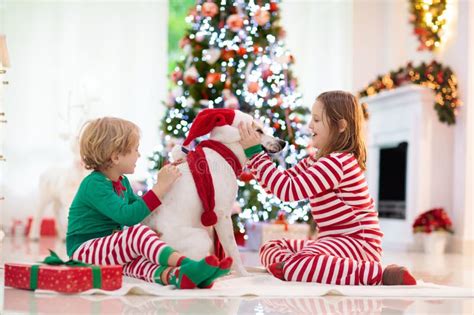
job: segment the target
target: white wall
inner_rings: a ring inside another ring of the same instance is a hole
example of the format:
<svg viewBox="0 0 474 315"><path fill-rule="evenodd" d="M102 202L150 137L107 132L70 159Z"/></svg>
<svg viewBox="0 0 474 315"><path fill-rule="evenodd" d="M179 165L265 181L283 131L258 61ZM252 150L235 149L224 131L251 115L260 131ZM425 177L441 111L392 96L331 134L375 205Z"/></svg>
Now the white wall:
<svg viewBox="0 0 474 315"><path fill-rule="evenodd" d="M6 178L8 198L5 221L8 225L12 217L23 217L34 212L36 184L39 174L48 166L68 159L70 155L67 145L58 137L58 133L67 129L58 117L58 113L65 113L70 93L72 104L91 103L91 115L114 115L127 118L139 124L143 130L142 153L146 155L158 141L157 128L162 109L160 102L166 98L166 76L167 0L141 1L86 1L76 2L60 0L50 2L1 0L0 30L7 34L12 64L5 99L9 121L6 153L9 158ZM404 0L381 1L377 0L284 0L281 5L282 23L287 32L286 44L297 60L294 68L306 106L311 106L316 96L325 90L342 89L356 92L378 75L405 64L409 60L416 62L432 59L430 53L416 51L418 44L409 21L408 1ZM454 191L453 203L447 207L455 222L456 237L463 240L474 240L472 209L473 205L473 156L474 92L467 88L474 86L474 60L467 59L474 54L474 3L467 0L457 0L458 14L452 26L453 34L440 53L433 56L453 68L459 79L460 95L465 104L460 111L455 129L455 162L452 166L454 180L445 187ZM146 174L146 160L142 158L138 173Z"/></svg>
<svg viewBox="0 0 474 315"><path fill-rule="evenodd" d="M69 123L60 119L60 115L66 116L68 104L74 106L88 105L88 118L106 115L121 117L135 122L141 127L142 133L141 149L142 157L137 167L137 175L141 177L147 174L147 157L159 140L158 134L159 118L163 109L161 102L166 96L167 42L167 18L168 8L166 0L108 2L76 1L22 1L4 0L3 20L0 24L7 36L12 66L8 73L10 84L5 91L5 103L8 120L5 149L8 162L4 179L7 198L3 215L5 224L9 225L13 217L24 218L35 211L38 176L51 165L66 164L71 155L68 144L59 137L60 132L76 131L81 120L81 111L76 107L70 111L72 116Z"/></svg>
<svg viewBox="0 0 474 315"><path fill-rule="evenodd" d="M281 4L282 24L287 34L285 41L288 47L295 57L294 73L299 83L299 92L303 94L304 104L311 107L315 99L320 93L330 90L352 90L352 2L347 0L332 1L324 0L284 0Z"/></svg>
<svg viewBox="0 0 474 315"><path fill-rule="evenodd" d="M453 194L453 200L451 204L443 205L453 219L456 231L455 238L455 249L459 251L463 246L466 251L474 240L472 214L473 210L472 191L473 187L472 156L472 125L474 121L472 110L474 103L474 96L471 90L474 85L473 59L468 57L474 53L472 45L474 28L472 21L474 17L473 10L474 2L467 0L454 1L453 19L449 28L451 35L438 53L417 52L418 43L416 37L412 33L412 26L409 22L409 13L408 2L404 0L378 1L372 0L360 0L354 5L353 42L353 72L354 92L362 89L366 84L375 79L377 75L396 69L411 60L418 64L421 60L428 61L435 59L450 67L458 77L460 98L464 102L464 106L460 109L454 129L454 165L438 166L451 168L453 172L453 181L446 183L446 190L451 190ZM384 233L397 233L397 231L384 231Z"/></svg>

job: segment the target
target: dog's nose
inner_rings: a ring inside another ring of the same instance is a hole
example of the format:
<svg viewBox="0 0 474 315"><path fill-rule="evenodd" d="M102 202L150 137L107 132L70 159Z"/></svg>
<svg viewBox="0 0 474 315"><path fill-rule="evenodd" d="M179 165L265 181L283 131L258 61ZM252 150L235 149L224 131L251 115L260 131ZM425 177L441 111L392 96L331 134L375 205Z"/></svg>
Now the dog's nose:
<svg viewBox="0 0 474 315"><path fill-rule="evenodd" d="M282 150L283 149L284 149L287 144L288 143L284 140L281 140L281 138L278 142L278 143Z"/></svg>

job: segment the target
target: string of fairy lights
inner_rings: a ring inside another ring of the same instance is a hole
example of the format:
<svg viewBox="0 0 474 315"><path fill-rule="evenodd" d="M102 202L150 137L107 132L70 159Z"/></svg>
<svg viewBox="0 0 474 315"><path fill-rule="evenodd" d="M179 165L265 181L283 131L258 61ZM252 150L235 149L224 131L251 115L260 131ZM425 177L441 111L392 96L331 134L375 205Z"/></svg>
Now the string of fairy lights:
<svg viewBox="0 0 474 315"><path fill-rule="evenodd" d="M447 38L449 35L447 26L453 14L452 1L448 0L410 0L410 10L412 14L410 20L414 27L414 34L417 36L420 43L418 49L432 51L440 48L443 42L446 42Z"/></svg>
<svg viewBox="0 0 474 315"><path fill-rule="evenodd" d="M297 83L290 69L295 60L283 43L284 31L279 25L279 0L208 0L198 2L186 18L189 28L180 43L183 54L171 75L173 84L168 99L165 103L167 110L162 125L163 143L152 156L153 169L158 169L168 158L167 154L173 146L180 143L187 133L194 118L202 108L230 108L242 110L261 120L267 128L266 132L274 133L276 137L287 140L289 145L282 154L274 157L277 164L284 168L297 162L308 154L307 146L309 133L305 119L308 109L302 103L302 96L296 91ZM239 193L237 199L240 209L240 213L234 227L244 234L246 221L265 221L276 218L279 212L284 211L290 223L309 220L310 206L304 203L284 203L267 193L245 170L239 181Z"/></svg>

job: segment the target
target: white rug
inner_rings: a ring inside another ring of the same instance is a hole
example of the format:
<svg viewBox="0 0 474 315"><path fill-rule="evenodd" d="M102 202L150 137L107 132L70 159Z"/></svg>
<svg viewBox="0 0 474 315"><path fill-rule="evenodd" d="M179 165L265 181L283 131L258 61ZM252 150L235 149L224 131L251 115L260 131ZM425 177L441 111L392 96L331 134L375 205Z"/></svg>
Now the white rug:
<svg viewBox="0 0 474 315"><path fill-rule="evenodd" d="M454 297L466 298L474 297L474 288L466 288L445 286L428 283L418 280L417 286L356 286L326 285L311 283L287 282L279 280L268 274L253 273L251 277L238 278L233 276L229 276L215 282L214 287L210 289L178 290L173 286L163 286L142 281L134 278L124 277L123 285L121 289L114 291L108 291L93 289L80 293L82 295L91 295L98 294L111 296L138 295L146 295L177 298L182 297L237 297L248 296L271 297L314 297L330 295L340 296L363 297ZM35 294L60 294L56 292L36 289Z"/></svg>

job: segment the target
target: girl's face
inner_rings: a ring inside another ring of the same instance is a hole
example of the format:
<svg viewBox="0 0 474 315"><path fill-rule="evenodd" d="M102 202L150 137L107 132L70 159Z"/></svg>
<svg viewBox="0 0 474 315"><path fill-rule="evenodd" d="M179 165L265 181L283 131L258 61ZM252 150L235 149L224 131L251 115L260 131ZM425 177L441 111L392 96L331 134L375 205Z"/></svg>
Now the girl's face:
<svg viewBox="0 0 474 315"><path fill-rule="evenodd" d="M139 145L138 142L137 144L133 146L131 152L124 154L119 154L119 161L118 165L119 171L122 174L133 174L135 170L137 159L141 156L138 149Z"/></svg>
<svg viewBox="0 0 474 315"><path fill-rule="evenodd" d="M309 124L309 128L312 132L311 136L311 140L312 146L318 149L322 149L322 148L326 147L329 142L330 138L330 128L328 124L327 117L325 116L323 111L324 107L323 103L318 100L313 104L312 111L312 115L311 120Z"/></svg>

